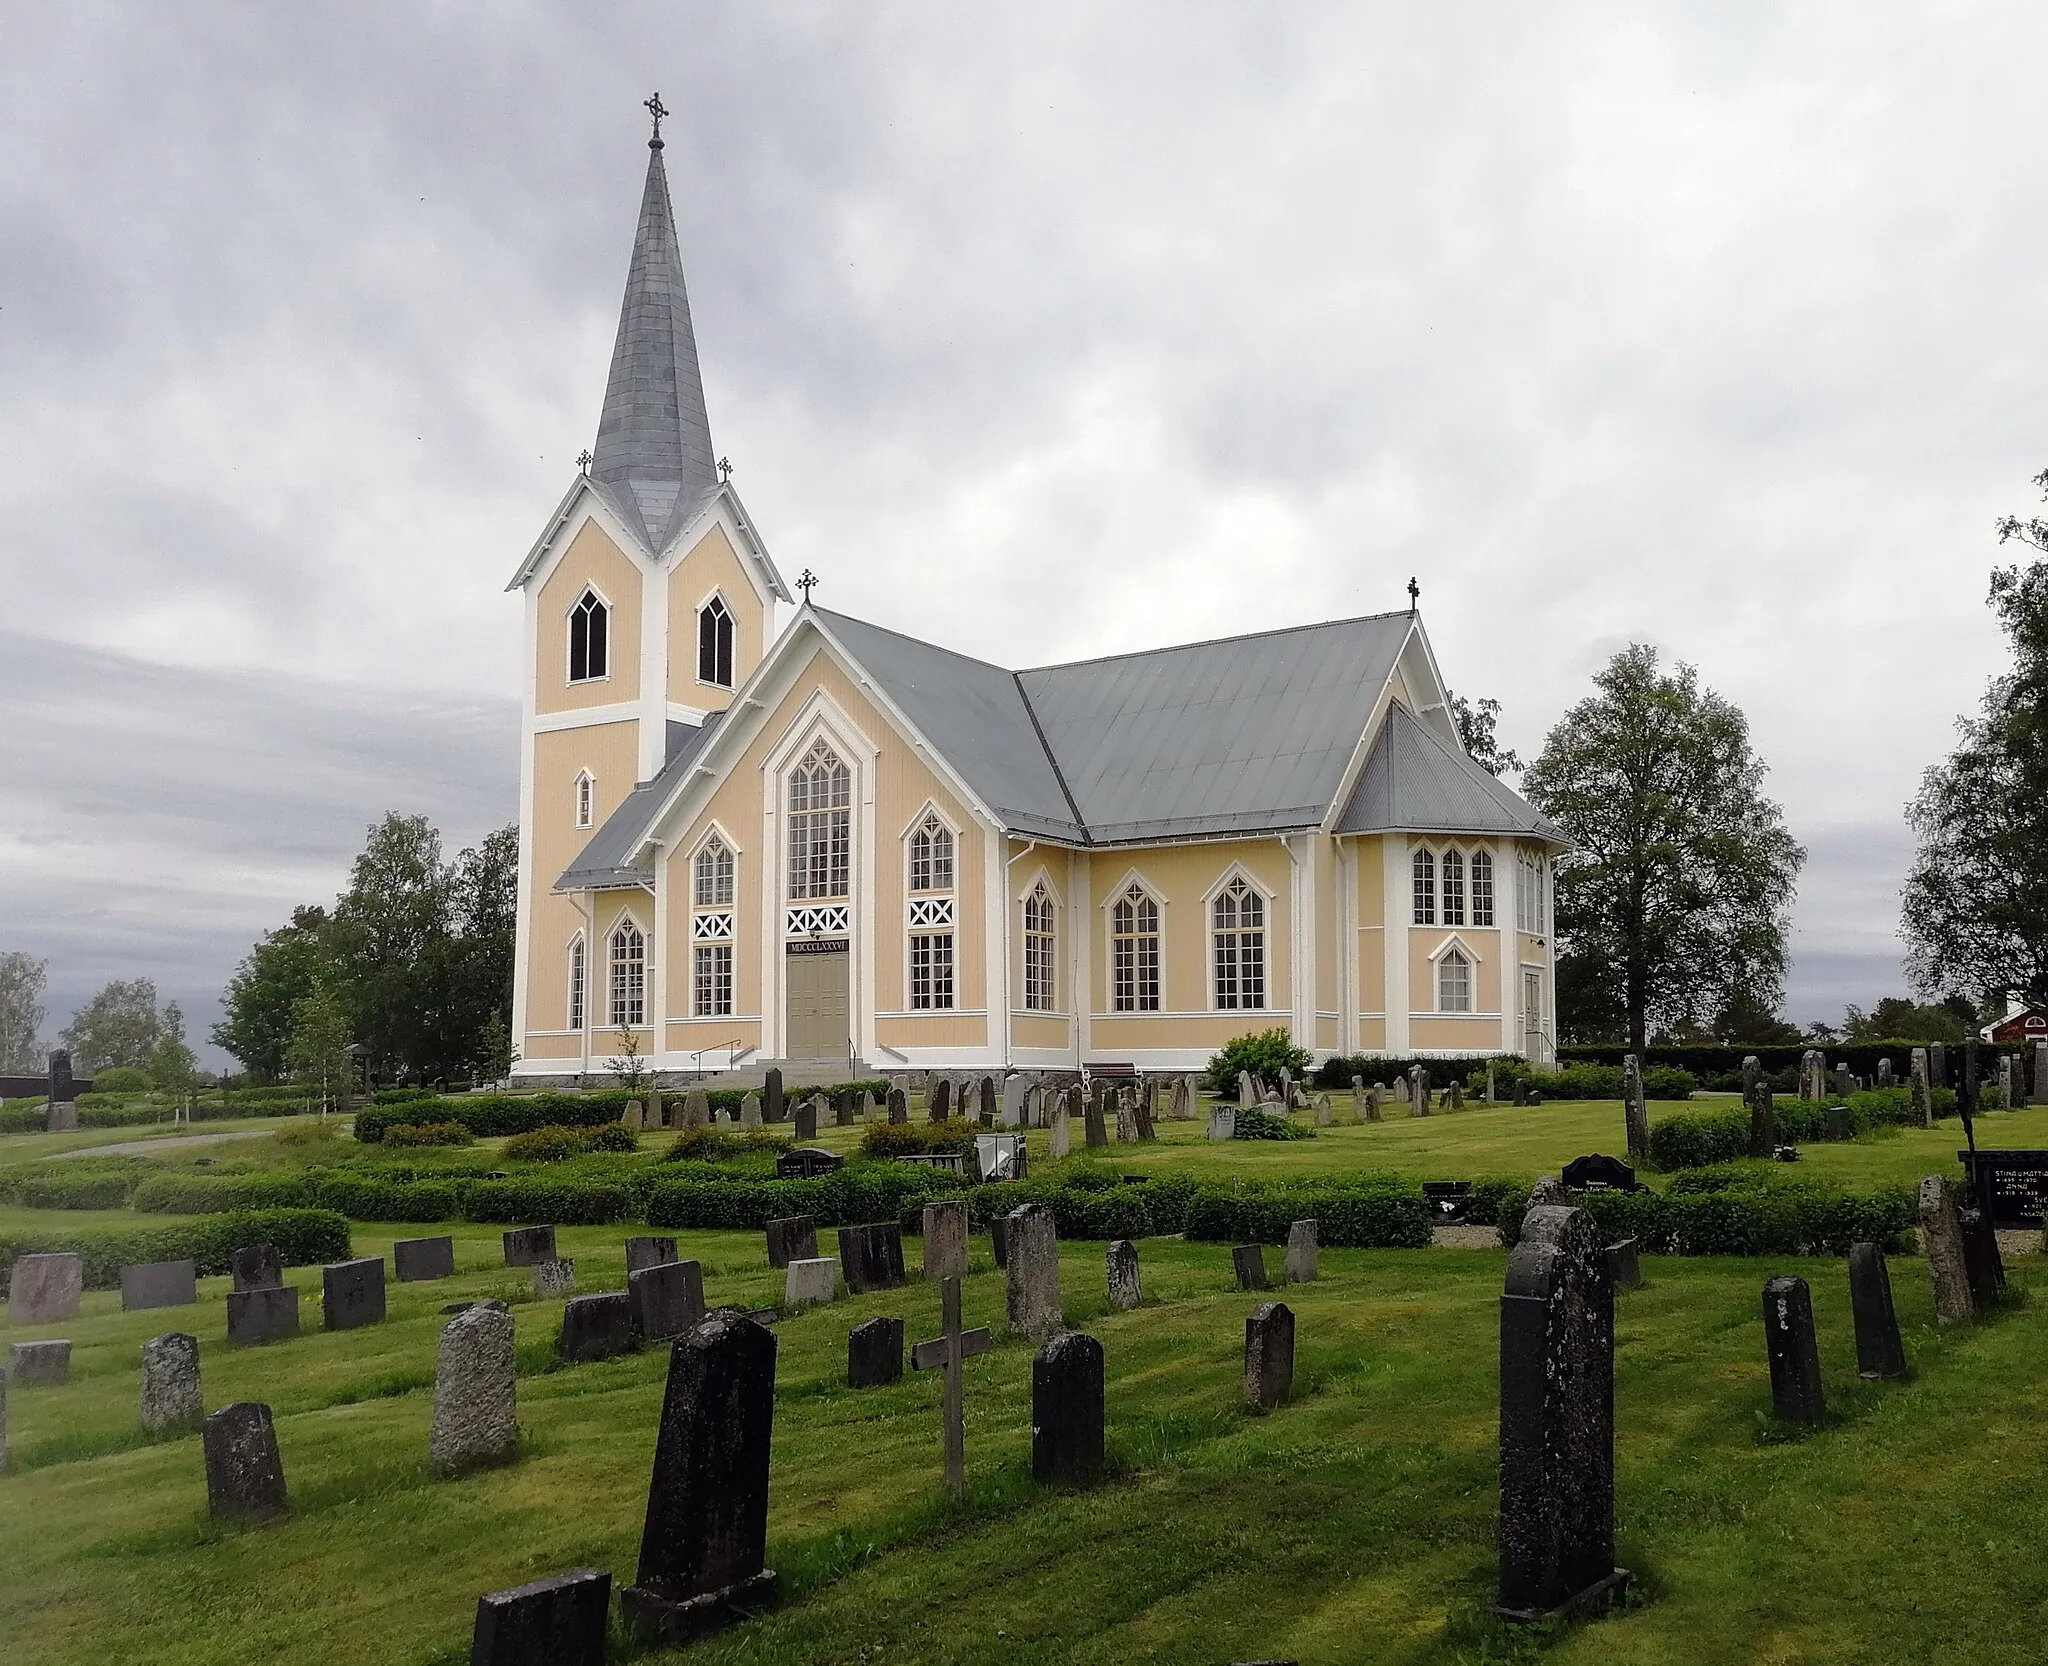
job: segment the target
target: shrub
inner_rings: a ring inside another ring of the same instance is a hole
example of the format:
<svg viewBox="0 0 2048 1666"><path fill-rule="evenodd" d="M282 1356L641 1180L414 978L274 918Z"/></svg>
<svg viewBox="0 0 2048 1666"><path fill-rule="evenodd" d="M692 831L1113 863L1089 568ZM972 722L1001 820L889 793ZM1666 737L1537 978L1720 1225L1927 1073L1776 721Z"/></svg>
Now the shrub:
<svg viewBox="0 0 2048 1666"><path fill-rule="evenodd" d="M764 1227L768 1220L808 1213L822 1225L847 1225L904 1219L906 1211L935 1196L958 1193L964 1187L959 1178L920 1166L856 1162L831 1175L809 1180L727 1180L710 1183L673 1179L656 1185L648 1195L645 1218L653 1226L750 1229ZM1011 1194L1019 1189L1004 1185L979 1190Z"/></svg>
<svg viewBox="0 0 2048 1666"><path fill-rule="evenodd" d="M1698 1087L1698 1082L1691 1072L1679 1067L1654 1066L1642 1072L1645 1099L1661 1101L1688 1101Z"/></svg>
<svg viewBox="0 0 2048 1666"><path fill-rule="evenodd" d="M598 1152L636 1152L639 1147L638 1135L634 1129L622 1123L613 1123L598 1127L589 1134L589 1149Z"/></svg>
<svg viewBox="0 0 2048 1666"><path fill-rule="evenodd" d="M95 1073L91 1090L95 1094L129 1094L147 1092L152 1085L147 1072L138 1067L111 1067Z"/></svg>
<svg viewBox="0 0 2048 1666"><path fill-rule="evenodd" d="M318 1206L346 1215L352 1220L380 1222L407 1221L435 1222L458 1217L465 1185L451 1180L400 1182L360 1176L337 1176L323 1179L314 1191Z"/></svg>
<svg viewBox="0 0 2048 1666"><path fill-rule="evenodd" d="M1342 1182L1314 1182L1293 1186L1202 1187L1190 1202L1185 1230L1190 1240L1283 1243L1293 1221L1309 1217L1318 1221L1318 1242L1331 1247L1427 1247L1431 1242L1433 1216L1418 1187L1403 1181L1377 1178Z"/></svg>
<svg viewBox="0 0 2048 1666"><path fill-rule="evenodd" d="M470 1184L461 1204L464 1217L472 1222L512 1224L543 1222L562 1225L604 1225L632 1218L635 1202L625 1187L607 1184L533 1178L501 1181L481 1181Z"/></svg>
<svg viewBox="0 0 2048 1666"><path fill-rule="evenodd" d="M456 1121L481 1138L515 1135L547 1127L592 1127L619 1120L626 1104L637 1095L614 1090L584 1094L478 1095L430 1102L436 1120ZM403 1123L418 1124L422 1119L423 1101L414 1100L402 1104L370 1107L355 1114L354 1137L363 1144L379 1144L387 1128Z"/></svg>
<svg viewBox="0 0 2048 1666"><path fill-rule="evenodd" d="M592 1132L587 1130L567 1127L549 1126L512 1136L502 1150L508 1160L542 1163L558 1162L586 1154L592 1149Z"/></svg>
<svg viewBox="0 0 2048 1666"><path fill-rule="evenodd" d="M1295 1044L1288 1029L1278 1027L1233 1038L1209 1060L1204 1086L1212 1093L1235 1098L1240 1072L1246 1071L1266 1082L1277 1082L1283 1068L1297 1078L1305 1077L1311 1068L1310 1054Z"/></svg>
<svg viewBox="0 0 2048 1666"><path fill-rule="evenodd" d="M729 1130L707 1127L687 1131L677 1137L663 1157L663 1162L692 1161L705 1163L742 1162L772 1172L773 1154L789 1149L790 1141L765 1130L751 1129L736 1133Z"/></svg>
<svg viewBox="0 0 2048 1666"><path fill-rule="evenodd" d="M0 1177L0 1198L24 1208L75 1210L97 1210L125 1208L134 1190L148 1172L147 1165L133 1158L112 1158L94 1162L87 1160L48 1165L25 1165Z"/></svg>
<svg viewBox="0 0 2048 1666"><path fill-rule="evenodd" d="M955 1118L943 1122L873 1123L864 1130L861 1143L863 1154L877 1158L892 1158L911 1155L965 1152L972 1149L979 1126L967 1120Z"/></svg>
<svg viewBox="0 0 2048 1666"><path fill-rule="evenodd" d="M318 1117L302 1118L279 1130L273 1136L277 1143L286 1147L302 1147L331 1144L339 1140L340 1125L338 1120Z"/></svg>
<svg viewBox="0 0 2048 1666"><path fill-rule="evenodd" d="M1744 1155L1749 1141L1750 1119L1746 1111L1685 1112L1652 1122L1649 1132L1650 1168L1667 1172L1728 1162Z"/></svg>
<svg viewBox="0 0 2048 1666"><path fill-rule="evenodd" d="M1284 1141L1301 1140L1315 1137L1315 1130L1311 1125L1297 1124L1284 1117L1276 1116L1253 1107L1240 1107L1236 1112L1234 1137L1238 1139Z"/></svg>
<svg viewBox="0 0 2048 1666"><path fill-rule="evenodd" d="M349 1259L351 1241L348 1221L336 1213L310 1209L282 1209L222 1215L208 1220L112 1232L51 1233L36 1231L0 1232L0 1272L8 1272L17 1257L38 1253L77 1253L83 1256L88 1287L114 1288L124 1265L153 1261L191 1258L202 1276L226 1273L233 1250L260 1244L276 1245L287 1265L312 1265Z"/></svg>
<svg viewBox="0 0 2048 1666"><path fill-rule="evenodd" d="M214 1214L243 1210L314 1206L318 1180L310 1171L241 1176L182 1173L157 1175L142 1182L132 1194L131 1207L141 1212L159 1214Z"/></svg>
<svg viewBox="0 0 2048 1666"><path fill-rule="evenodd" d="M414 1147L465 1146L474 1144L476 1137L463 1123L452 1121L423 1124L398 1123L385 1130L380 1143L389 1147Z"/></svg>

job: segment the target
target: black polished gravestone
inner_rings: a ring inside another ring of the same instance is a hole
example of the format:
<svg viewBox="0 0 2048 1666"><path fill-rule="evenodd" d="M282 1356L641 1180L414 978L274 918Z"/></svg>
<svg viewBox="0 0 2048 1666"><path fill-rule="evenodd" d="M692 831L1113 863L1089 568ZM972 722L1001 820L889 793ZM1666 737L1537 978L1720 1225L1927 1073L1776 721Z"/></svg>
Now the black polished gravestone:
<svg viewBox="0 0 2048 1666"><path fill-rule="evenodd" d="M615 1291L571 1297L564 1306L558 1349L562 1358L572 1362L593 1361L632 1351L636 1343L633 1303L628 1291Z"/></svg>
<svg viewBox="0 0 2048 1666"><path fill-rule="evenodd" d="M469 1666L603 1666L612 1577L608 1570L584 1569L486 1595L478 1600Z"/></svg>
<svg viewBox="0 0 2048 1666"><path fill-rule="evenodd" d="M205 1418L202 1443L209 1512L213 1517L254 1521L272 1520L287 1514L289 1506L271 1411L266 1404L244 1402L227 1406Z"/></svg>
<svg viewBox="0 0 2048 1666"><path fill-rule="evenodd" d="M770 1067L765 1074L762 1092L762 1112L764 1123L777 1124L783 1120L786 1108L783 1075L779 1067Z"/></svg>
<svg viewBox="0 0 2048 1666"><path fill-rule="evenodd" d="M849 1293L857 1294L900 1287L906 1280L900 1224L893 1222L841 1227L837 1233L842 1275Z"/></svg>
<svg viewBox="0 0 2048 1666"><path fill-rule="evenodd" d="M1849 1251L1848 1268L1860 1377L1875 1380L1893 1379L1905 1375L1906 1363L1894 1309L1885 1256L1875 1243L1857 1243Z"/></svg>
<svg viewBox="0 0 2048 1666"><path fill-rule="evenodd" d="M1099 1341L1083 1332L1066 1332L1045 1343L1034 1358L1032 1372L1032 1474L1039 1484L1084 1485L1100 1478L1104 1456L1104 1351Z"/></svg>
<svg viewBox="0 0 2048 1666"><path fill-rule="evenodd" d="M644 1341L665 1341L684 1334L704 1319L706 1313L700 1262L669 1261L637 1269L628 1274L634 1329Z"/></svg>
<svg viewBox="0 0 2048 1666"><path fill-rule="evenodd" d="M951 1084L949 1079L940 1076L928 1088L928 1121L941 1122L948 1120L951 1113Z"/></svg>
<svg viewBox="0 0 2048 1666"><path fill-rule="evenodd" d="M731 1621L774 1595L776 1574L764 1566L777 1342L772 1332L744 1316L721 1310L672 1346L635 1583L622 1594L622 1609L633 1628L670 1645Z"/></svg>
<svg viewBox="0 0 2048 1666"><path fill-rule="evenodd" d="M275 1245L261 1244L234 1249L230 1254L233 1292L242 1292L279 1287L282 1283L282 1254Z"/></svg>
<svg viewBox="0 0 2048 1666"><path fill-rule="evenodd" d="M508 1267L529 1267L557 1259L555 1227L550 1224L509 1230L502 1234L504 1264Z"/></svg>
<svg viewBox="0 0 2048 1666"><path fill-rule="evenodd" d="M1563 1166L1560 1177L1567 1190L1607 1190L1634 1191L1642 1189L1632 1166L1627 1162L1605 1155L1593 1154L1577 1158Z"/></svg>
<svg viewBox="0 0 2048 1666"><path fill-rule="evenodd" d="M773 1269L786 1269L792 1260L817 1259L817 1233L815 1220L809 1215L769 1220L765 1230L769 1266Z"/></svg>
<svg viewBox="0 0 2048 1666"><path fill-rule="evenodd" d="M453 1276L455 1267L453 1238L449 1236L399 1240L393 1243L393 1260L396 1277L399 1282L417 1282L434 1281Z"/></svg>
<svg viewBox="0 0 2048 1666"><path fill-rule="evenodd" d="M353 1260L323 1267L323 1324L327 1331L347 1330L383 1321L386 1315L384 1263L380 1257Z"/></svg>
<svg viewBox="0 0 2048 1666"><path fill-rule="evenodd" d="M1233 1265L1239 1290L1262 1291L1269 1287L1263 1260L1263 1246L1256 1244L1243 1244L1232 1247Z"/></svg>
<svg viewBox="0 0 2048 1666"><path fill-rule="evenodd" d="M676 1238L661 1236L629 1236L625 1242L626 1269L629 1275L644 1268L677 1262L679 1258Z"/></svg>
<svg viewBox="0 0 2048 1666"><path fill-rule="evenodd" d="M245 1345L265 1344L296 1335L299 1329L299 1291L294 1287L276 1285L229 1292L226 1302L227 1340L231 1343Z"/></svg>
<svg viewBox="0 0 2048 1666"><path fill-rule="evenodd" d="M1589 1213L1576 1208L1542 1205L1529 1209L1507 1267L1500 1322L1498 1573L1497 1612L1510 1621L1534 1621L1592 1605L1624 1587L1630 1575L1614 1565L1613 1490L1613 1305L1602 1246Z"/></svg>
<svg viewBox="0 0 2048 1666"><path fill-rule="evenodd" d="M1819 1425L1826 1415L1809 1287L1802 1278L1785 1276L1771 1279L1763 1288L1763 1311L1775 1417L1790 1424Z"/></svg>
<svg viewBox="0 0 2048 1666"><path fill-rule="evenodd" d="M848 1387L854 1389L881 1386L902 1380L904 1365L904 1320L893 1317L877 1317L854 1327L848 1338Z"/></svg>

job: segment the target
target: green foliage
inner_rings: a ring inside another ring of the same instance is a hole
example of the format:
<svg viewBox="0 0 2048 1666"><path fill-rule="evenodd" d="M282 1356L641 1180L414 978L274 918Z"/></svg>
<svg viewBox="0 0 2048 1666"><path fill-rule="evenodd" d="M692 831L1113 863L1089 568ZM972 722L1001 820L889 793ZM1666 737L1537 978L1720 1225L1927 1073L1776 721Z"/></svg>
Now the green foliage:
<svg viewBox="0 0 2048 1666"><path fill-rule="evenodd" d="M86 1210L107 1210L127 1207L132 1192L149 1171L148 1165L134 1157L80 1158L58 1164L28 1163L0 1171L0 1200L24 1208Z"/></svg>
<svg viewBox="0 0 2048 1666"><path fill-rule="evenodd" d="M1315 1218L1320 1244L1332 1247L1427 1247L1431 1241L1432 1215L1417 1185L1388 1177L1361 1177L1354 1181L1202 1188L1189 1204L1185 1229L1188 1238L1205 1241L1282 1243L1295 1219Z"/></svg>
<svg viewBox="0 0 2048 1666"><path fill-rule="evenodd" d="M730 1163L744 1161L771 1173L774 1155L790 1148L790 1140L764 1129L733 1130L729 1128L705 1127L686 1131L677 1137L663 1156L663 1162Z"/></svg>
<svg viewBox="0 0 2048 1666"><path fill-rule="evenodd" d="M1747 1111L1716 1111L1696 1113L1683 1113L1653 1121L1650 1128L1650 1168L1666 1172L1724 1163L1740 1158L1747 1149L1751 1122Z"/></svg>
<svg viewBox="0 0 2048 1666"><path fill-rule="evenodd" d="M476 1137L467 1126L455 1120L424 1124L398 1124L385 1130L380 1143L387 1147L467 1146L475 1143Z"/></svg>
<svg viewBox="0 0 2048 1666"><path fill-rule="evenodd" d="M1246 1071L1266 1082L1276 1082L1283 1068L1297 1078L1306 1078L1311 1066L1310 1054L1295 1044L1286 1027L1277 1027L1232 1038L1210 1059L1204 1084L1210 1093L1235 1098L1240 1072Z"/></svg>
<svg viewBox="0 0 2048 1666"><path fill-rule="evenodd" d="M296 1121L278 1130L273 1137L280 1147L294 1148L336 1144L339 1140L341 1131L338 1119L307 1117ZM457 1143L469 1143L466 1139Z"/></svg>
<svg viewBox="0 0 2048 1666"><path fill-rule="evenodd" d="M134 1066L117 1066L97 1072L93 1078L93 1095L115 1095L147 1092L153 1085L149 1070Z"/></svg>
<svg viewBox="0 0 2048 1666"><path fill-rule="evenodd" d="M617 1185L536 1177L474 1182L467 1187L462 1204L464 1216L471 1221L510 1224L535 1223L597 1225L629 1220L635 1215L635 1200L627 1188Z"/></svg>
<svg viewBox="0 0 2048 1666"><path fill-rule="evenodd" d="M167 1034L159 1038L150 1053L146 1067L147 1083L149 1087L175 1104L180 1104L198 1085L198 1071L196 1057L180 1037ZM101 1091L115 1091L96 1078L94 1087Z"/></svg>
<svg viewBox="0 0 2048 1666"><path fill-rule="evenodd" d="M38 1074L47 1066L39 1037L48 1013L40 1002L48 984L48 963L21 951L0 952L0 1074Z"/></svg>
<svg viewBox="0 0 2048 1666"><path fill-rule="evenodd" d="M183 1040L184 1020L176 1001L159 1008L154 980L142 978L107 982L78 1013L58 1038L72 1054L74 1069L86 1076L110 1067L146 1067L157 1044L165 1038Z"/></svg>
<svg viewBox="0 0 2048 1666"><path fill-rule="evenodd" d="M275 1209L231 1214L156 1228L58 1233L39 1230L0 1231L0 1275L5 1275L19 1256L42 1253L77 1253L83 1257L87 1287L101 1289L117 1287L123 1265L162 1260L193 1258L202 1276L226 1273L234 1250L261 1244L276 1245L287 1265L315 1265L349 1259L351 1243L349 1223L341 1214L315 1209Z"/></svg>
<svg viewBox="0 0 2048 1666"><path fill-rule="evenodd" d="M901 1219L906 1209L936 1196L954 1194L964 1189L961 1179L920 1166L857 1162L831 1175L809 1180L672 1181L655 1186L647 1198L646 1219L650 1226L760 1228L772 1219L809 1214L822 1225L846 1225ZM1005 1186L979 1189L1011 1196L1015 1188Z"/></svg>
<svg viewBox="0 0 2048 1666"><path fill-rule="evenodd" d="M1678 1177L1669 1192L1587 1193L1578 1199L1593 1215L1607 1243L1633 1235L1645 1251L1683 1255L1844 1255L1856 1242L1874 1242L1892 1254L1908 1249L1915 1220L1915 1198L1903 1187L1867 1195L1854 1194L1823 1181L1790 1174L1781 1167L1762 1160L1721 1166Z"/></svg>
<svg viewBox="0 0 2048 1666"><path fill-rule="evenodd" d="M1697 1079L1688 1071L1681 1068L1665 1066L1654 1066L1642 1071L1644 1094L1646 1100L1680 1102L1689 1100L1698 1087Z"/></svg>
<svg viewBox="0 0 2048 1666"><path fill-rule="evenodd" d="M1497 723L1502 704L1495 699L1483 698L1474 703L1457 694L1451 694L1450 705L1461 743L1472 760L1496 778L1521 769L1520 759L1514 751L1498 744Z"/></svg>
<svg viewBox="0 0 2048 1666"><path fill-rule="evenodd" d="M902 1124L879 1122L868 1125L861 1135L861 1149L865 1155L878 1158L892 1158L920 1154L965 1153L973 1148L978 1125L965 1119L955 1118L943 1122L913 1121Z"/></svg>
<svg viewBox="0 0 2048 1666"><path fill-rule="evenodd" d="M1743 991L1775 1003L1786 967L1786 912L1804 853L1783 827L1781 809L1760 791L1766 766L1751 751L1746 718L1731 702L1700 688L1692 666L1661 675L1655 648L1632 644L1595 677L1596 692L1562 718L1524 779L1524 793L1571 838L1573 849L1557 857L1555 893L1560 1028L1568 1035L1617 1031L1642 1055L1650 1031L1697 1028Z"/></svg>
<svg viewBox="0 0 2048 1666"><path fill-rule="evenodd" d="M317 1091L324 1106L350 1093L354 1072L349 1051L352 1039L350 1010L339 992L324 977L293 1003L286 1057L295 1080Z"/></svg>
<svg viewBox="0 0 2048 1666"><path fill-rule="evenodd" d="M456 1121L481 1138L520 1134L544 1127L590 1127L618 1121L632 1095L615 1091L581 1094L543 1093L531 1095L475 1095L434 1100L430 1107L417 1099L398 1105L371 1106L355 1114L354 1137L364 1144L380 1144L386 1129L401 1123L419 1123L429 1108L435 1121Z"/></svg>
<svg viewBox="0 0 2048 1666"><path fill-rule="evenodd" d="M1853 1005L1846 1007L1840 1039L1849 1043L1962 1044L1986 1022L1998 1016L1996 1012L1981 1015L1966 995L1952 995L1936 1004L1923 1005L1901 997L1881 998L1868 1013Z"/></svg>
<svg viewBox="0 0 2048 1666"><path fill-rule="evenodd" d="M1273 1115L1254 1107L1241 1107L1236 1111L1234 1139L1245 1140L1290 1141L1314 1138L1314 1126L1294 1123L1285 1117Z"/></svg>
<svg viewBox="0 0 2048 1666"><path fill-rule="evenodd" d="M294 1007L328 974L328 961L322 935L328 923L325 909L304 906L294 912L291 923L265 935L241 961L222 996L223 1017L212 1029L213 1040L264 1081L277 1081L288 1073Z"/></svg>
<svg viewBox="0 0 2048 1666"><path fill-rule="evenodd" d="M559 1162L589 1153L594 1130L554 1126L545 1126L510 1138L502 1149L507 1160L542 1163Z"/></svg>

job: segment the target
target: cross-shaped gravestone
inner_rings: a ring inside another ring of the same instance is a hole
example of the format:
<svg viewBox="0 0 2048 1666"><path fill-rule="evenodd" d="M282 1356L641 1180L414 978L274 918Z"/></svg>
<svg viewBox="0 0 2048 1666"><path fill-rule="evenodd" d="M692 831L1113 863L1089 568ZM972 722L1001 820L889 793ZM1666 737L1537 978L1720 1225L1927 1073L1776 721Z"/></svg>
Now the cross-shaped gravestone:
<svg viewBox="0 0 2048 1666"><path fill-rule="evenodd" d="M942 1281L943 1336L916 1344L912 1351L913 1369L944 1368L944 1431L946 1476L950 1494L956 1502L964 1492L964 1411L962 1367L966 1359L988 1352L992 1344L988 1327L963 1332L961 1318L961 1279L951 1275Z"/></svg>

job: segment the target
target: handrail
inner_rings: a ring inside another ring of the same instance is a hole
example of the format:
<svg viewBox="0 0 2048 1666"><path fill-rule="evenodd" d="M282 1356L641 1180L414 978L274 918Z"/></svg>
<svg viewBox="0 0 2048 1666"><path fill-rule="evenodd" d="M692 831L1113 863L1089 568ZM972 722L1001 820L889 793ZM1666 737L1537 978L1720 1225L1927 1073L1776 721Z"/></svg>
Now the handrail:
<svg viewBox="0 0 2048 1666"><path fill-rule="evenodd" d="M755 1044L749 1043L742 1037L719 1043L709 1044L693 1052L694 1067L698 1073L702 1072L703 1054L721 1047L729 1050L727 1069L735 1067L739 1058L744 1054L755 1050Z"/></svg>

